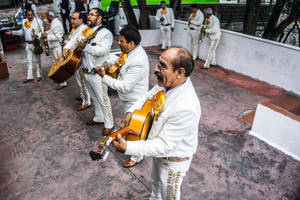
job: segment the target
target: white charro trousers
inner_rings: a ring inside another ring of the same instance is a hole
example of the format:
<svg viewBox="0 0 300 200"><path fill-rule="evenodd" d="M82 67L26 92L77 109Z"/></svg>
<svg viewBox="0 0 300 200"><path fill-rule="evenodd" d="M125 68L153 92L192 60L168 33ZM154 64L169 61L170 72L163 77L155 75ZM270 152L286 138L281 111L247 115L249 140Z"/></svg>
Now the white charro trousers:
<svg viewBox="0 0 300 200"><path fill-rule="evenodd" d="M215 51L218 45L220 38L219 38L215 40L210 40L210 46L208 56L204 65L205 68L209 68L211 64L214 65L216 65L216 60Z"/></svg>
<svg viewBox="0 0 300 200"><path fill-rule="evenodd" d="M60 46L55 46L57 47L49 48L49 53L51 53L51 54L55 59L55 60L61 55L62 51L62 47ZM59 84L59 85L66 86L67 84L67 83L65 80L64 82Z"/></svg>
<svg viewBox="0 0 300 200"><path fill-rule="evenodd" d="M82 71L81 67L79 67L79 68L75 73L75 75L76 81L80 89L80 96L82 100L82 105L86 105L87 106L91 105L90 95L88 91L87 84L85 79L84 74Z"/></svg>
<svg viewBox="0 0 300 200"><path fill-rule="evenodd" d="M33 79L33 61L34 57L37 63L37 77L41 77L42 72L41 63L41 56L36 54L34 54L34 46L31 44L26 44L25 48L26 52L27 68L27 79Z"/></svg>
<svg viewBox="0 0 300 200"><path fill-rule="evenodd" d="M188 49L194 60L196 59L198 55L199 43L200 31L198 30L189 30L188 33L189 31L188 44Z"/></svg>
<svg viewBox="0 0 300 200"><path fill-rule="evenodd" d="M183 179L190 166L192 158L188 160L181 162L177 162L169 161L165 159L157 158L153 158L152 173L151 172L152 184L152 190L150 198L150 200L180 200L180 190Z"/></svg>
<svg viewBox="0 0 300 200"><path fill-rule="evenodd" d="M171 38L171 25L167 26L160 25L160 32L162 45L162 49L166 49L167 46L168 48L171 47L172 43Z"/></svg>
<svg viewBox="0 0 300 200"><path fill-rule="evenodd" d="M102 82L102 78L97 74L84 74L86 81L88 90L91 98L95 107L95 115L93 119L96 122L104 122L104 127L108 129L113 128L114 124L111 106L110 100L108 96L108 86L104 83Z"/></svg>

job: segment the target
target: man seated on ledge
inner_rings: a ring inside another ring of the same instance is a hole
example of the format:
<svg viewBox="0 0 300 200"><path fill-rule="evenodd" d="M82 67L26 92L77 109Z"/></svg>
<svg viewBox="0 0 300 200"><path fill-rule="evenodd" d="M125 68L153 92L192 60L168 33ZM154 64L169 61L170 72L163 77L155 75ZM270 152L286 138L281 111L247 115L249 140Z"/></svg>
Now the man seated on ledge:
<svg viewBox="0 0 300 200"><path fill-rule="evenodd" d="M146 156L153 156L152 172L151 176L152 180L152 191L150 199L180 199L180 187L184 177L190 166L193 155L196 151L198 142L198 126L201 114L201 109L199 100L189 77L194 67L194 62L190 54L186 49L177 47L172 47L163 52L159 58L158 66L154 66L154 72L157 77L158 83L147 93L141 98L131 107L123 120L128 124L135 109L140 109L145 102L153 97L159 91L164 90L166 94L166 98L164 106L157 119L154 120L147 140L131 141L125 141L119 134L113 144L119 151L123 152L127 155Z"/></svg>

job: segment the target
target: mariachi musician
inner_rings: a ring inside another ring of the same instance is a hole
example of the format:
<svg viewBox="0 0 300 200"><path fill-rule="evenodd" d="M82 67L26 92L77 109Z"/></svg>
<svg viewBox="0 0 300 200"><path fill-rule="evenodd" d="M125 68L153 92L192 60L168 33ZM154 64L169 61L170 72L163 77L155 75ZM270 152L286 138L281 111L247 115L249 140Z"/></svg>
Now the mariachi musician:
<svg viewBox="0 0 300 200"><path fill-rule="evenodd" d="M69 47L70 49L70 44L73 44L77 42L78 38L80 38L81 34L84 29L89 28L85 25L86 17L86 13L81 12L79 11L75 11L72 15L70 20L71 20L72 29L64 45L63 55L67 55L68 49ZM90 95L87 88L86 84L87 84L83 73L81 69L80 69L76 71L75 75L77 83L80 88L80 98L76 97L77 100L82 100L82 105L81 105L76 109L79 111L84 110L89 107L90 107L91 103L90 99Z"/></svg>
<svg viewBox="0 0 300 200"><path fill-rule="evenodd" d="M174 30L175 22L174 14L172 8L168 8L165 1L161 1L160 6L161 4L161 8L157 10L156 16L156 20L159 21L160 25L160 32L162 45L162 49L165 49L171 47L172 43L171 39L171 35Z"/></svg>
<svg viewBox="0 0 300 200"><path fill-rule="evenodd" d="M33 57L35 57L37 61L37 81L39 81L42 79L41 58L40 54L36 51L37 46L33 45L37 43L34 41L39 41L41 37L43 30L43 24L42 20L39 19L34 16L34 14L33 10L29 8L26 12L27 19L24 20L23 23L22 29L15 31L7 31L6 34L11 35L18 35L20 36L24 34L25 38L26 45L25 47L26 51L27 67L27 77L23 82L23 83L27 83L33 80L33 66L32 68L33 61Z"/></svg>
<svg viewBox="0 0 300 200"><path fill-rule="evenodd" d="M49 10L46 15L49 23L49 30L43 33L43 38L47 39L49 48L49 52L52 54L55 59L56 60L61 53L62 52L61 41L63 40L63 36L64 32L62 23L60 21L56 16L55 12L53 10ZM56 88L56 90L59 90L67 86L67 82L66 81L64 82L59 84Z"/></svg>
<svg viewBox="0 0 300 200"><path fill-rule="evenodd" d="M123 109L124 115L135 102L143 95L148 91L149 85L149 62L148 57L146 53L141 45L139 45L141 38L139 31L135 28L131 27L124 27L120 32L119 45L121 49L122 53L120 57L123 61L119 74L117 78L113 78L105 74L105 70L101 70L101 68L98 68L98 74L103 78L103 82L113 89L117 90L119 96L123 104ZM125 167L131 167L142 161L142 157L135 156L131 156L131 158L122 165ZM113 59L109 62L116 63L117 59ZM105 68L108 66L104 64L101 66ZM121 128L123 128L125 123L121 124ZM123 56L126 54L127 58Z"/></svg>
<svg viewBox="0 0 300 200"><path fill-rule="evenodd" d="M189 18L186 26L185 29L188 29L189 36L188 39L188 47L189 51L193 57L194 61L197 58L198 54L199 44L200 30L203 23L204 17L203 13L199 10L197 4L192 4L191 7L192 12Z"/></svg>
<svg viewBox="0 0 300 200"><path fill-rule="evenodd" d="M143 104L148 100L153 98L160 91L165 91L165 102L161 111L154 119L147 140L125 141L119 134L116 141L113 141L113 145L120 151L125 153L126 155L149 156L153 157L151 178L152 188L150 199L169 199L180 200L181 185L184 177L190 166L193 155L196 151L198 143L198 127L201 113L201 109L199 99L196 93L191 80L189 77L192 72L194 67L194 63L191 56L185 48L171 47L162 53L159 59L158 65L153 68L158 82L151 90L144 95L131 107L123 120L128 124L135 110L140 109Z"/></svg>
<svg viewBox="0 0 300 200"><path fill-rule="evenodd" d="M221 34L220 26L220 22L218 18L214 15L213 16L213 12L211 8L207 8L205 9L204 10L204 14L205 18L206 18L204 27L206 27L203 30L208 37L210 41L210 45L208 55L203 67L205 68L209 68L211 64L212 65L216 65L216 54L215 52L220 40Z"/></svg>
<svg viewBox="0 0 300 200"><path fill-rule="evenodd" d="M87 23L88 27L83 30L79 38L75 40L71 40L66 44L64 52L67 52L78 43L79 48L83 49L83 55L81 65L82 71L86 80L89 93L95 106L95 114L94 118L86 123L88 125L93 125L99 123L104 123L104 127L103 134L106 135L110 133L114 125L112 112L110 100L108 96L108 86L102 82L102 77L96 74L92 69L97 66L101 66L104 62L110 58L109 53L112 45L113 37L110 31L103 27L102 24L103 11L98 8L92 8L88 15L88 19ZM82 41L95 32L98 31L95 37L86 43Z"/></svg>

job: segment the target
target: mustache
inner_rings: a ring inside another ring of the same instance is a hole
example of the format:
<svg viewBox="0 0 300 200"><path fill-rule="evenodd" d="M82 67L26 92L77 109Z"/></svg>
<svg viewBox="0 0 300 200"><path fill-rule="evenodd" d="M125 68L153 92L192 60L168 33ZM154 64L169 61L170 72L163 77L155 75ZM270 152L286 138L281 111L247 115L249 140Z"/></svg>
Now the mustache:
<svg viewBox="0 0 300 200"><path fill-rule="evenodd" d="M158 72L154 72L154 73L156 76L158 80L163 80L163 79L160 73Z"/></svg>

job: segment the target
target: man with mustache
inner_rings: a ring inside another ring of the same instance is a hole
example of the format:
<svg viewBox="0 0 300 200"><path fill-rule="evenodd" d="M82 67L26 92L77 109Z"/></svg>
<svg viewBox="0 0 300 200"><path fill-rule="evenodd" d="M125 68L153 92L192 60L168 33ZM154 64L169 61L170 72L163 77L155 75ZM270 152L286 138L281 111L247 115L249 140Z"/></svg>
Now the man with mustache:
<svg viewBox="0 0 300 200"><path fill-rule="evenodd" d="M71 21L72 29L67 39L64 47L63 54L66 58L67 57L69 49L73 47L69 45L77 42L77 41L81 36L82 31L88 27L85 25L86 19L86 14L82 12L76 11L72 14L72 15L70 19ZM80 97L76 97L77 100L82 100L82 105L80 105L76 110L81 111L86 109L91 106L90 95L86 85L86 81L83 73L81 69L78 69L75 74L76 81L80 89Z"/></svg>
<svg viewBox="0 0 300 200"><path fill-rule="evenodd" d="M123 105L123 111L125 115L129 108L144 94L148 91L149 87L149 62L148 57L142 46L139 45L141 38L139 31L133 27L124 27L119 33L120 35L118 43L120 47L123 54L127 54L128 56L125 61L125 63L121 66L119 74L117 78L115 79L105 74L105 70L98 70L98 74L103 78L103 82L109 86L117 91ZM124 163L123 166L128 168L134 166L138 163L142 161L142 157L132 156L129 160ZM111 64L117 63L117 58L109 60ZM123 128L125 124L122 120L120 127ZM102 67L107 69L107 62Z"/></svg>
<svg viewBox="0 0 300 200"><path fill-rule="evenodd" d="M23 22L23 24L22 29L15 31L7 31L6 34L9 35L16 35L21 36L24 34L26 44L25 49L26 49L27 69L27 77L23 82L23 83L27 83L31 81L33 81L33 65L32 67L34 57L37 61L37 81L40 81L42 78L41 60L41 56L39 54L35 54L34 51L34 47L33 43L34 37L36 37L39 39L41 38L43 30L43 22L39 19L35 17L34 12L33 10L29 8L26 11L27 20L26 18ZM36 36L33 35L33 31L35 35Z"/></svg>
<svg viewBox="0 0 300 200"><path fill-rule="evenodd" d="M152 172L151 176L152 180L152 191L150 199L180 199L180 187L184 177L190 166L193 155L196 151L198 142L198 128L201 112L200 103L191 81L189 77L194 67L194 62L190 54L186 49L177 47L172 47L160 54L158 66L153 67L158 80L157 84L131 107L123 120L128 124L134 110L141 109L146 100L150 99L159 91L164 90L166 94L166 98L164 106L159 114L157 119L154 119L147 141L126 141L118 134L117 140L112 143L119 151L123 152L127 155L148 156L153 156Z"/></svg>
<svg viewBox="0 0 300 200"><path fill-rule="evenodd" d="M83 51L83 55L81 65L82 71L86 80L89 93L95 107L95 114L94 118L86 123L88 125L93 125L105 122L104 125L103 135L106 135L110 133L114 125L112 112L110 100L108 97L108 86L102 82L102 77L96 74L93 70L96 66L101 66L103 62L110 59L109 53L112 45L113 37L110 31L103 27L102 26L102 21L103 11L98 8L94 8L90 10L88 15L88 19L87 23L88 27L84 29L79 37L75 40L70 41L66 46L64 51L68 52L70 47L75 46L75 41L78 41L78 45ZM86 43L82 41L98 29L97 35Z"/></svg>

